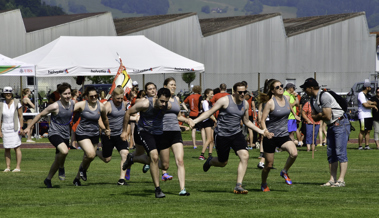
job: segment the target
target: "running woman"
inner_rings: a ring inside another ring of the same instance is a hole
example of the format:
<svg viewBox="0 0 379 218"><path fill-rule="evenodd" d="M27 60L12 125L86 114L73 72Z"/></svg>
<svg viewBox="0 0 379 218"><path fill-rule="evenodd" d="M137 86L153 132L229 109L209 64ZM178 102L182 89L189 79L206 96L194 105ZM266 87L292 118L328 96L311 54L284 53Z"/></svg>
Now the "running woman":
<svg viewBox="0 0 379 218"><path fill-rule="evenodd" d="M121 137L124 141L127 139L127 126L129 122L130 115L135 113L140 112L140 118L138 122L137 128L134 133L134 137L137 147L143 145L150 160L150 171L155 187L155 198L164 198L165 196L161 189L160 190L159 181L158 152L160 151L163 131L163 118L165 111L171 109L171 103L168 102L171 96L170 90L166 88L161 88L158 92L157 98L152 97L139 101L127 111L124 118L123 129ZM123 166L123 170L125 170L131 166L135 162L146 163L146 159L144 155L136 156L129 154Z"/></svg>
<svg viewBox="0 0 379 218"><path fill-rule="evenodd" d="M76 131L76 138L80 147L81 147L84 152L82 163L81 163L77 174L73 182L74 186L81 186L80 177L83 181L87 181L87 176L86 172L89 168L90 164L96 156L96 152L99 141L99 118L101 117L105 127L104 134L110 139L110 131L108 119L106 113L105 105L100 103L98 100L98 95L96 90L93 86L89 86L85 91L84 95L88 96L88 100L76 103L74 111L81 111L81 119Z"/></svg>
<svg viewBox="0 0 379 218"><path fill-rule="evenodd" d="M297 158L297 151L296 146L289 136L287 122L288 124L288 117L291 111L289 101L289 96L283 96L283 84L277 80L271 80L268 85L269 89L267 93L260 93L258 102L266 104L263 110L261 121L262 128L266 129L274 134L274 138L263 138L263 145L265 160L265 165L262 171L262 180L261 189L264 193L270 191L267 185L267 178L271 168L273 167L275 148L280 147L288 152L289 156L283 170L279 173L285 180L286 184L291 185L293 184L287 173L290 168ZM270 119L266 120L269 115Z"/></svg>
<svg viewBox="0 0 379 218"><path fill-rule="evenodd" d="M58 170L60 175L59 179L64 180L65 176L64 169L64 165L68 152L69 143L70 135L70 124L73 114L75 102L71 98L71 86L67 83L63 83L57 89L61 99L51 104L45 109L40 113L30 122L25 130L25 133L30 133L32 126L39 121L41 117L45 116L51 113L51 120L48 132L49 137L48 138L52 145L56 147L56 151L55 160L51 166L50 170L47 177L44 182L47 188L53 188L51 180L55 174Z"/></svg>
<svg viewBox="0 0 379 218"><path fill-rule="evenodd" d="M123 101L124 92L122 88L117 87L113 90L112 95L112 100L105 103L105 109L108 119L109 123L109 127L111 131L109 139L105 134L105 126L100 122L100 126L103 131L101 137L102 147L102 151L98 150L97 149L96 154L103 162L107 163L111 161L113 150L115 146L121 157L120 172L120 176L117 185L127 185L125 181L125 175L126 171L122 170L122 165L125 161L128 154L129 153L128 142L121 139L120 136L121 135L124 116L126 112L126 102Z"/></svg>
<svg viewBox="0 0 379 218"><path fill-rule="evenodd" d="M208 157L212 156L212 152L214 144L213 137L212 138L213 133L213 129L212 128L217 121L215 117L212 115L208 118L204 120L202 125L205 130L206 140L206 141L203 145L202 151L200 156L199 157L200 160L205 160L204 153L208 146L209 146L209 150ZM202 101L202 105L203 109L204 112L208 111L211 107L212 103L211 105L210 99L211 100L213 96L213 90L208 88L204 92L204 94L205 100Z"/></svg>
<svg viewBox="0 0 379 218"><path fill-rule="evenodd" d="M240 158L237 174L237 183L233 193L240 194L246 194L249 192L242 187L242 182L245 175L248 163L249 155L247 148L247 143L242 133L240 124L242 120L246 126L261 134L263 134L267 137L272 137L272 134L265 129L263 130L257 127L250 121L248 112L249 106L246 100L245 101L246 88L244 84L239 82L233 85L234 96L230 95L220 98L212 108L204 113L194 120L189 120L191 129L195 126L195 124L209 117L218 110L220 110L218 120L218 124L215 131L216 132L215 141L218 157L209 156L203 166L203 170L207 172L211 166L220 167L224 167L227 165L230 151L230 147L234 150L236 155Z"/></svg>

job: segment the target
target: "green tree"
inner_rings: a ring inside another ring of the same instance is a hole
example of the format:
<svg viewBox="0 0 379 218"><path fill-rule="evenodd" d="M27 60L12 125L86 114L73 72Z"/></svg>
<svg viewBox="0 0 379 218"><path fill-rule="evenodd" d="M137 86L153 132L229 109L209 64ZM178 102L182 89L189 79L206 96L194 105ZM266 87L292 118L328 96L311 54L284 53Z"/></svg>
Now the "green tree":
<svg viewBox="0 0 379 218"><path fill-rule="evenodd" d="M92 82L92 84L109 84L113 83L114 77L115 76L90 76L86 78Z"/></svg>
<svg viewBox="0 0 379 218"><path fill-rule="evenodd" d="M195 80L196 76L196 73L183 73L182 76L183 81L187 83L188 85L188 90L190 90L190 86L191 82Z"/></svg>

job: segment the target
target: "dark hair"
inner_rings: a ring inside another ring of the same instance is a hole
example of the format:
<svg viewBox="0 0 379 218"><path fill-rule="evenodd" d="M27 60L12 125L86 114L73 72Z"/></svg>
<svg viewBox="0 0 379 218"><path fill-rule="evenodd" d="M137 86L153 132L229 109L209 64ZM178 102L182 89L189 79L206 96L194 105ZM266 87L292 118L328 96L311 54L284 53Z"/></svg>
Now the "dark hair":
<svg viewBox="0 0 379 218"><path fill-rule="evenodd" d="M276 82L280 82L279 80L273 79L269 79L271 80L266 79L264 87L264 92L260 93L259 92L258 101L260 103L265 103L269 101L273 95L272 90L274 90L274 87L273 87Z"/></svg>
<svg viewBox="0 0 379 218"><path fill-rule="evenodd" d="M220 93L220 88L215 88L214 90L213 88L214 95L218 93Z"/></svg>
<svg viewBox="0 0 379 218"><path fill-rule="evenodd" d="M145 90L147 90L147 87L150 85L154 85L157 90L157 86L152 82L149 82L145 84Z"/></svg>
<svg viewBox="0 0 379 218"><path fill-rule="evenodd" d="M172 77L168 77L170 78L165 79L164 84L164 86L167 86L170 81L175 81L176 83L176 80Z"/></svg>
<svg viewBox="0 0 379 218"><path fill-rule="evenodd" d="M244 86L246 88L245 84L241 82L238 82L234 84L233 87L233 91L236 92L237 91L237 87Z"/></svg>
<svg viewBox="0 0 379 218"><path fill-rule="evenodd" d="M94 86L89 86L87 87L86 88L84 93L85 94L83 95L88 97L89 96L89 92L91 91L95 91L97 94L97 91Z"/></svg>
<svg viewBox="0 0 379 218"><path fill-rule="evenodd" d="M58 90L59 94L61 94L67 90L68 89L70 89L71 92L71 85L67 83L63 82L65 83L60 84L57 90Z"/></svg>
<svg viewBox="0 0 379 218"><path fill-rule="evenodd" d="M246 86L244 87L247 87L248 83L245 81L240 82L242 83Z"/></svg>
<svg viewBox="0 0 379 218"><path fill-rule="evenodd" d="M227 86L225 83L221 83L223 84L220 84L219 88L221 89L219 90L226 90Z"/></svg>
<svg viewBox="0 0 379 218"><path fill-rule="evenodd" d="M196 93L201 94L202 89L201 88L199 85L195 85L192 89L193 92Z"/></svg>
<svg viewBox="0 0 379 218"><path fill-rule="evenodd" d="M71 96L73 97L77 94L78 90L77 89L73 89L71 92Z"/></svg>
<svg viewBox="0 0 379 218"><path fill-rule="evenodd" d="M137 95L137 99L142 98L144 98L146 96L146 92L144 90L140 90Z"/></svg>
<svg viewBox="0 0 379 218"><path fill-rule="evenodd" d="M161 95L162 97L162 95L166 97L166 98L170 98L171 97L171 93L169 89L165 88L162 88L158 90L157 96L159 99Z"/></svg>
<svg viewBox="0 0 379 218"><path fill-rule="evenodd" d="M208 88L204 91L204 98L206 98L208 94L212 91L214 91L212 89Z"/></svg>

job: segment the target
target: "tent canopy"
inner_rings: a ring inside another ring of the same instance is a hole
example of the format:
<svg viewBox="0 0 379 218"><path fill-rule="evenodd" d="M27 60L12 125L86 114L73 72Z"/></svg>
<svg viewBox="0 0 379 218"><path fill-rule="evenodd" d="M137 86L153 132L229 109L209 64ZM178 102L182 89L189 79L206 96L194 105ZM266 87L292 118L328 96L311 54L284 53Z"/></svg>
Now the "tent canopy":
<svg viewBox="0 0 379 218"><path fill-rule="evenodd" d="M119 67L117 52L119 54L127 70L130 75L146 74L169 73L204 72L204 64L189 59L179 55L157 44L143 36L112 36L90 37L80 37L62 36L46 45L24 55L20 56L14 59L25 62L36 64L36 77L67 76L74 76L115 75Z"/></svg>
<svg viewBox="0 0 379 218"><path fill-rule="evenodd" d="M34 65L23 63L25 62L18 61L5 56L0 54L0 76L35 76Z"/></svg>

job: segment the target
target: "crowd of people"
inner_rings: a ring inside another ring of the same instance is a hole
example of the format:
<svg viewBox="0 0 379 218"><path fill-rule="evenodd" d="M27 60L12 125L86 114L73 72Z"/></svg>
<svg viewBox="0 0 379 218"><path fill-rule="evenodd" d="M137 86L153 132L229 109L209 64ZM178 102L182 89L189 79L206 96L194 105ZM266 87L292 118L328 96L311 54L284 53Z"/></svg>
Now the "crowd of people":
<svg viewBox="0 0 379 218"><path fill-rule="evenodd" d="M51 120L48 132L48 139L56 149L55 159L44 182L47 188L52 188L52 178L58 171L60 180L66 180L64 164L70 148L80 147L84 153L83 158L73 182L74 186L81 186L81 181L87 181L88 177L87 172L91 163L97 156L107 164L111 160L114 147L121 155L119 185L126 185L126 180L130 180L130 170L134 163L141 163L143 172L150 172L155 189L155 198L166 197L160 187L160 169L162 173L161 180L165 181L173 179L168 173L170 150L174 153L180 189L179 196L190 196L185 186L185 173L183 141L181 131L188 129L184 122L192 129L193 148L196 149L196 131L201 131L202 147L198 160L204 160L203 171L207 172L211 167L225 167L228 163L231 148L239 159L236 183L233 191L237 194L247 194L248 190L243 187L243 180L246 173L249 157L248 149L254 147L260 150L258 168L262 168L261 183L261 190L265 192L270 191L267 180L270 171L273 167L275 152L288 151L288 157L280 173L286 184L293 185L288 173L298 155L297 146L303 146L303 140L309 152L316 143L317 135L319 135L320 146L325 145L327 137L327 153L330 170L330 180L321 186L344 187L348 161L346 149L350 128L350 124L343 107L332 93L321 89L315 79L309 78L300 86L305 94L301 98L296 91L296 86L290 82L284 86L279 80L271 79L265 81L264 91L257 96L247 90L249 84L245 81L235 83L232 88L232 94L228 94L226 84L222 83L219 88L202 90L200 86L193 86L193 93L183 100L175 96L176 80L170 77L165 80L162 88L158 89L154 83L150 82L145 84L144 90L139 90L137 81L131 90L126 96L121 86L114 89L109 100L105 99L104 93L99 100L99 94L93 86L87 87L82 96L83 100L78 102L79 92L66 83L60 84L50 101L50 105L34 117L23 116L23 112L29 112L35 107L28 97L30 89L23 90L24 96L21 102L13 97L12 87L4 87L2 95L5 99L0 105L0 136L3 140L7 168L3 172L10 172L10 149L15 148L17 164L13 172L19 172L21 159L21 135L27 135L28 139L32 135L33 127L42 117L51 114ZM379 149L379 113L376 106L379 101L379 87L374 98L367 98L367 92L371 89L369 81L358 98L359 102L360 123L359 150L364 137L368 148L369 131L374 124L376 143ZM372 108L374 112L374 119L368 115ZM25 120L28 126L24 129L21 127ZM337 179L337 167L340 166L340 174ZM214 146L217 154L213 155Z"/></svg>

